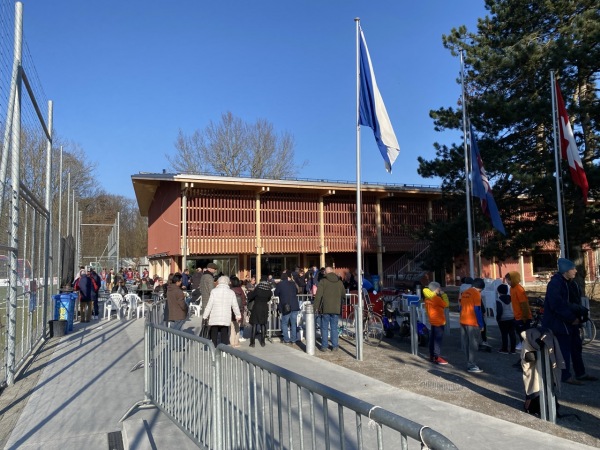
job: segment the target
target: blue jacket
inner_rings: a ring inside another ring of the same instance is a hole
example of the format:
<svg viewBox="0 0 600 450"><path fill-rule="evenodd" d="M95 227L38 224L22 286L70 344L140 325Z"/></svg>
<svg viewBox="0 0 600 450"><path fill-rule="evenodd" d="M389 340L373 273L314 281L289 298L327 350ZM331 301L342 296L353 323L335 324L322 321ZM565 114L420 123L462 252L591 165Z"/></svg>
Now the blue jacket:
<svg viewBox="0 0 600 450"><path fill-rule="evenodd" d="M297 289L295 283L286 279L282 279L276 286L275 290L274 295L279 297L279 304L278 308L280 312L283 312L283 305L288 304L291 306L291 311L299 311L299 303L297 297Z"/></svg>
<svg viewBox="0 0 600 450"><path fill-rule="evenodd" d="M93 290L91 281L86 274L82 274L79 280L78 285L78 289L81 295L80 301L92 301L92 294Z"/></svg>
<svg viewBox="0 0 600 450"><path fill-rule="evenodd" d="M567 281L562 274L557 273L552 276L547 288L544 304L544 312L542 320L543 327L548 328L556 335L569 335L573 330L572 322L577 318L570 306L570 303L579 303L580 301L576 294L580 290L574 281ZM570 284L574 284L574 287L570 290Z"/></svg>

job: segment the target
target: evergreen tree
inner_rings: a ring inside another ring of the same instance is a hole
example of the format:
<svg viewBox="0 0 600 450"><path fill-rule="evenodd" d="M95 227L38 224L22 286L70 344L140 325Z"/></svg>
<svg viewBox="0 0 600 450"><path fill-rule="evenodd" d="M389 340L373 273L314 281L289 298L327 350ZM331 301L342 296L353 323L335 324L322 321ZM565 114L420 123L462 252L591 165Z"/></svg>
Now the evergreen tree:
<svg viewBox="0 0 600 450"><path fill-rule="evenodd" d="M600 67L600 10L598 0L486 0L487 17L479 19L476 33L469 32L464 26L454 29L442 41L455 56L462 50L465 56L465 82L467 115L476 130L479 147L507 233L505 237L496 232L486 232L482 250L484 256L496 256L503 259L525 250L533 250L547 242L558 242L557 210L550 74L554 70L560 84L590 187L590 202L585 205L580 188L573 184L566 163L561 170L563 184L568 256L582 266L582 247L587 244L594 245L599 234L599 208L593 199L598 199L600 171L598 165L600 154L600 103L598 99L598 74ZM419 159L421 176L443 178L442 188L456 223L465 223L465 195L464 152L462 142L449 146L435 144L436 158L432 160ZM436 130L462 129L462 105L430 111ZM455 252L444 256L447 261L457 254L455 248L449 250L444 240L443 224L436 224L438 240L431 241L435 250ZM491 230L490 220L481 217L479 202L475 200L473 208L477 230ZM448 223L446 228L456 231L456 224ZM463 230L465 244L467 235L466 226Z"/></svg>

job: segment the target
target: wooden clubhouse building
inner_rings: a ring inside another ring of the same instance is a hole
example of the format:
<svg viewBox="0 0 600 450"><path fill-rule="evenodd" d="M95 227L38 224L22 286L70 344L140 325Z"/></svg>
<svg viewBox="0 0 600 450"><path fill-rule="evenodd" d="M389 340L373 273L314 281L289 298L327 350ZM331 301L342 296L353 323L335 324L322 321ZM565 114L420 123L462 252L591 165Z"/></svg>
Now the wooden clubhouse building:
<svg viewBox="0 0 600 450"><path fill-rule="evenodd" d="M148 218L148 254L151 273L165 277L170 273L188 268L205 267L208 262L216 262L223 273L246 278L268 274L278 278L282 271L298 266L302 268L333 266L340 275L347 271L354 272L356 265L356 187L355 183L321 180L279 180L187 174L139 173L131 177L141 215ZM439 187L362 183L362 229L363 269L365 274L378 275L383 285L392 286L411 265L409 260L427 249L427 243L413 240L414 232L431 220L443 220L446 214ZM509 261L481 260L482 276L486 278L500 278L509 271L518 270L525 282L535 281L533 254L524 253L518 260ZM445 274L446 284L454 284L455 279L468 275L468 262L458 259L451 273Z"/></svg>

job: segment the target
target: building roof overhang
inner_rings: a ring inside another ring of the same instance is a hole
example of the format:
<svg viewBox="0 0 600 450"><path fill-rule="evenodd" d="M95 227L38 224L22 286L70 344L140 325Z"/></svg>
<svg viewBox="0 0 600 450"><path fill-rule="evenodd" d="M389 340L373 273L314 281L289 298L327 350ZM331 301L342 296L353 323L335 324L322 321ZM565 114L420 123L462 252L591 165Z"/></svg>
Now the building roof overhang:
<svg viewBox="0 0 600 450"><path fill-rule="evenodd" d="M145 173L141 172L132 176L133 186L141 216L147 216L156 192L161 183L180 183L183 190L187 187L232 190L244 190L256 192L299 192L323 195L333 195L348 192L356 192L356 183L345 181L335 181L297 178L293 179L263 179L197 174L173 173ZM435 199L441 197L441 187L407 184L394 184L361 182L361 193L373 193L381 198L406 196Z"/></svg>

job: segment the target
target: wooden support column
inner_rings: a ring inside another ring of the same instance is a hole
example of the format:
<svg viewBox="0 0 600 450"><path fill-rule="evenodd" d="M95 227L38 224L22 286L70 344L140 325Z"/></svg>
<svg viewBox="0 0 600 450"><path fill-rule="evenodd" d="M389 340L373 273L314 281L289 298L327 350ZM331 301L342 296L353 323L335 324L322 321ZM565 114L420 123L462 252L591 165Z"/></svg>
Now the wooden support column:
<svg viewBox="0 0 600 450"><path fill-rule="evenodd" d="M187 200L190 189L194 187L194 183L189 183L185 182L187 183L183 183L182 196L182 201L181 222L182 226L181 239L181 252L182 256L181 263L181 271L185 270L187 267L187 260L189 253L188 241L187 234L188 223L187 212Z"/></svg>
<svg viewBox="0 0 600 450"><path fill-rule="evenodd" d="M381 217L381 199L377 197L375 205L376 221L377 245L377 273L380 280L380 284L382 287L384 282L383 277L383 262L382 257L384 250L382 243Z"/></svg>
<svg viewBox="0 0 600 450"><path fill-rule="evenodd" d="M320 259L320 267L325 267L325 258L326 250L325 246L324 227L324 205L323 201L324 197L322 194L319 198L319 237Z"/></svg>
<svg viewBox="0 0 600 450"><path fill-rule="evenodd" d="M255 242L256 252L256 271L255 275L257 282L260 280L262 268L261 266L262 244L261 237L260 214L261 210L260 205L260 194L256 193L255 216L256 217L255 224L255 228L256 238Z"/></svg>
<svg viewBox="0 0 600 450"><path fill-rule="evenodd" d="M255 206L256 224L255 223L256 237L255 243L256 251L256 281L258 282L262 274L262 255L264 252L261 235L261 195L266 193L270 191L270 187L264 185L260 190L256 192L256 202Z"/></svg>

